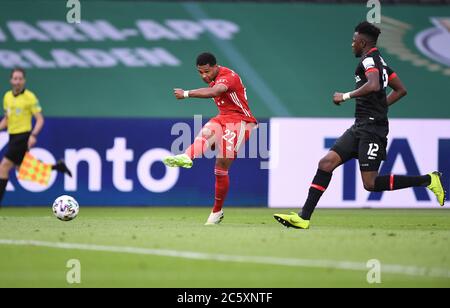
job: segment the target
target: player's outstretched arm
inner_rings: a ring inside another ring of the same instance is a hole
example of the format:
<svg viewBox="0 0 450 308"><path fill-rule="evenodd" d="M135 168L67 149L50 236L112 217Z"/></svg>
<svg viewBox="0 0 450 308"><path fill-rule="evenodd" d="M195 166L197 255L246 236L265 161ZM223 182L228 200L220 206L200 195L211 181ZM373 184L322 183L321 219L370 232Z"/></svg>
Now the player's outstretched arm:
<svg viewBox="0 0 450 308"><path fill-rule="evenodd" d="M374 70L367 73L366 74L368 81L362 86L356 90L351 92L345 93L336 92L333 97L333 102L338 105L347 100L353 98L361 97L380 90L379 74L378 70Z"/></svg>
<svg viewBox="0 0 450 308"><path fill-rule="evenodd" d="M389 107L390 106L397 102L399 100L406 95L407 95L407 91L402 82L400 78L396 75L391 79L390 79L388 84L391 89L392 87L393 91L388 95L387 99L387 103Z"/></svg>
<svg viewBox="0 0 450 308"><path fill-rule="evenodd" d="M202 88L194 90L192 90L174 89L174 94L177 99L183 99L191 97L194 98L213 98L219 96L223 93L227 91L228 89L225 85L221 84L218 84L213 87L209 88Z"/></svg>

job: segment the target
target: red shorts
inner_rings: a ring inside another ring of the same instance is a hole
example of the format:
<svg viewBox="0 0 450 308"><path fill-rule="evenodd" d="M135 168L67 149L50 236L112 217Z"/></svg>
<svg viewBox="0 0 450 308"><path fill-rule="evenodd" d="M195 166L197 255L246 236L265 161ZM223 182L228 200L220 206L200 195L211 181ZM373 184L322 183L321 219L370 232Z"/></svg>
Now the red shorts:
<svg viewBox="0 0 450 308"><path fill-rule="evenodd" d="M221 116L219 115L208 122L205 126L205 128L209 129L214 136L215 144L218 148L218 158L228 158L235 159L242 145L250 138L252 131L257 125L256 123L248 123L243 120L238 119L226 116Z"/></svg>

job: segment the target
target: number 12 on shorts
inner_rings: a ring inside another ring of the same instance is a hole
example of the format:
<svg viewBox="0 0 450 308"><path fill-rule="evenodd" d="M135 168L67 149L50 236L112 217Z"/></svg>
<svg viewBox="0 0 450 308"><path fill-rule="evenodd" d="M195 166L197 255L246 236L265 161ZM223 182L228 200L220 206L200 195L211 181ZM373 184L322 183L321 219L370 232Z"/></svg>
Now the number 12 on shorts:
<svg viewBox="0 0 450 308"><path fill-rule="evenodd" d="M376 143L370 143L369 145L369 149L367 153L369 159L374 160L376 159L378 155L377 153L379 149L379 145Z"/></svg>

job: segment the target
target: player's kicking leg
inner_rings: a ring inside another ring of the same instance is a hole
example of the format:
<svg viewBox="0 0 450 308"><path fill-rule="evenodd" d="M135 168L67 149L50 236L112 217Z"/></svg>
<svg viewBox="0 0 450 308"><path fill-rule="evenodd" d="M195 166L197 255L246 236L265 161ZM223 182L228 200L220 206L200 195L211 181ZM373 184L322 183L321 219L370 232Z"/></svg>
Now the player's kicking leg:
<svg viewBox="0 0 450 308"><path fill-rule="evenodd" d="M287 227L290 227L298 229L308 229L310 225L310 219L321 197L327 188L331 180L333 171L343 163L341 157L334 151L330 151L325 157L320 160L317 172L310 187L307 199L301 212L299 213L292 212L291 214L274 214L274 218L280 223Z"/></svg>
<svg viewBox="0 0 450 308"><path fill-rule="evenodd" d="M167 157L162 160L164 164L169 167L173 167L192 168L193 164L193 160L202 156L210 147L214 146L215 142L215 132L214 128L217 124L210 122L208 122L202 129L198 136L195 139L193 144L182 154Z"/></svg>
<svg viewBox="0 0 450 308"><path fill-rule="evenodd" d="M187 149L185 153L179 155L171 156L164 158L163 161L166 166L173 167L191 168L193 165L193 160L200 157L210 148L214 149L216 142L216 132L220 133L222 129L220 125L217 123L209 121L202 129L199 135L195 139L193 144ZM222 158L218 158L216 162L215 173L216 180L215 189L215 201L213 209L205 224L206 225L214 225L218 224L223 220L224 216L222 208L225 199L229 189L229 181L228 170L231 165L232 161Z"/></svg>
<svg viewBox="0 0 450 308"><path fill-rule="evenodd" d="M256 125L251 123L248 124L242 121L243 122L233 122L224 124L224 127L216 135L217 144L219 152L219 156L216 161L215 170L215 197L214 206L210 215L205 225L217 225L223 220L224 214L222 209L229 189L229 177L228 172L237 155L242 144L246 142L250 137L252 131Z"/></svg>

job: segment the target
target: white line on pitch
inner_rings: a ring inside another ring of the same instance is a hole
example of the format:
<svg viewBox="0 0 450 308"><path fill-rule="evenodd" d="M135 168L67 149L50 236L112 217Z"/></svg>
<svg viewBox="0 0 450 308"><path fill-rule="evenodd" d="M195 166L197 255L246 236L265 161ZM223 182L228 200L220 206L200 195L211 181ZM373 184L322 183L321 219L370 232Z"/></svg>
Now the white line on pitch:
<svg viewBox="0 0 450 308"><path fill-rule="evenodd" d="M327 260L316 260L255 256L244 256L217 254L213 254L197 252L157 249L142 248L136 247L108 246L85 244L48 242L29 240L16 240L0 239L0 245L25 246L42 247L69 250L78 250L102 252L123 253L141 255L147 255L171 257L198 260L247 263L300 267L360 271L369 271L365 263L358 262ZM428 268L422 267L387 264L382 264L382 273L395 274L414 276L444 278L450 279L450 270L441 268Z"/></svg>

